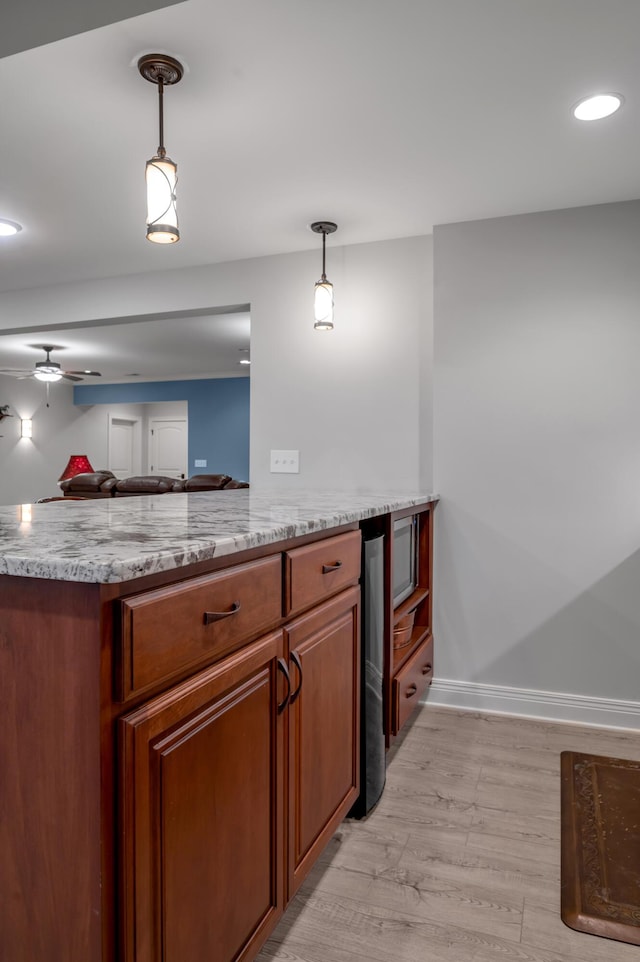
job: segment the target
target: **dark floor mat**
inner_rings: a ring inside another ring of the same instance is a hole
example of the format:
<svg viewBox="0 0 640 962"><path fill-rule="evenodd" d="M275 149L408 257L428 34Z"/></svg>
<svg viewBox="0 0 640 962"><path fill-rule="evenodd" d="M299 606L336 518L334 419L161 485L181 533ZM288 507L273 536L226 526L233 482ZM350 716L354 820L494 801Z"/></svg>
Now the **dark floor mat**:
<svg viewBox="0 0 640 962"><path fill-rule="evenodd" d="M640 945L640 762L563 751L561 759L562 783L561 813L562 817L561 918L569 926L585 933Z"/></svg>

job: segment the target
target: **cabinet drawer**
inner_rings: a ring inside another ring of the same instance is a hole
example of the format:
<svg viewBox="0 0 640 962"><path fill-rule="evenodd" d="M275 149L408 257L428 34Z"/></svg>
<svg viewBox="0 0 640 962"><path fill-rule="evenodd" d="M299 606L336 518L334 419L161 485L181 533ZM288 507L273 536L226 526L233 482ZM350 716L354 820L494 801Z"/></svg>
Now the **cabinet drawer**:
<svg viewBox="0 0 640 962"><path fill-rule="evenodd" d="M281 619L282 575L280 554L274 556L133 596L121 601L121 669L117 685L119 698L124 699L133 693L147 689L193 665L219 657L238 647L246 640L276 625Z"/></svg>
<svg viewBox="0 0 640 962"><path fill-rule="evenodd" d="M393 679L393 716L394 734L398 733L415 708L421 696L431 683L433 676L433 638L431 636L419 646L415 652Z"/></svg>
<svg viewBox="0 0 640 962"><path fill-rule="evenodd" d="M360 575L361 553L361 538L359 530L339 535L299 548L295 548L285 553L285 614L300 611L336 593L345 587L357 582Z"/></svg>

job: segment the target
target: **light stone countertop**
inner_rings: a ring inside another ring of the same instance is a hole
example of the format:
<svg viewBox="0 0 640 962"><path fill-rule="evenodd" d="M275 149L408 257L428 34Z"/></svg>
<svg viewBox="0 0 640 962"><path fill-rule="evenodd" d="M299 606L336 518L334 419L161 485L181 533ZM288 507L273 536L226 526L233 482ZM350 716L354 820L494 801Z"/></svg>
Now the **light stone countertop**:
<svg viewBox="0 0 640 962"><path fill-rule="evenodd" d="M279 492L238 489L239 490L89 500L0 507L0 574L89 583L117 583L158 572L170 570L213 558L327 529L437 499L434 494L415 492L349 493L337 492Z"/></svg>

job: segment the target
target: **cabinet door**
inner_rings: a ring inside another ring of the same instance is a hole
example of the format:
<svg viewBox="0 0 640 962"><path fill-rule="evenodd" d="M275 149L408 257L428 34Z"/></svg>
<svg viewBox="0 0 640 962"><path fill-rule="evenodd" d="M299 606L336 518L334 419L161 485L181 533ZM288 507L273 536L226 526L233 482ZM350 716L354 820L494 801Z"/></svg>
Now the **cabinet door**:
<svg viewBox="0 0 640 962"><path fill-rule="evenodd" d="M351 588L291 623L285 631L288 639L292 692L288 713L289 729L289 824L288 847L288 899L292 896L357 796L359 786L359 588Z"/></svg>
<svg viewBox="0 0 640 962"><path fill-rule="evenodd" d="M284 717L277 705L286 699L287 684L282 674L282 633L276 631L134 711L120 721L123 861L123 957L126 962L189 962L194 959L227 962L250 957L275 924L284 907L283 859Z"/></svg>

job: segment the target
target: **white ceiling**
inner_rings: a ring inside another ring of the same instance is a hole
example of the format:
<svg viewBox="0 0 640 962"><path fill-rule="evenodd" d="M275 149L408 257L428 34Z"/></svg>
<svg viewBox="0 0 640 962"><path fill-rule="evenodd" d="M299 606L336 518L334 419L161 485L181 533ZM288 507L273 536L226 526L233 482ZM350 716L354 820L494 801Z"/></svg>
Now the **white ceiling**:
<svg viewBox="0 0 640 962"><path fill-rule="evenodd" d="M429 233L433 224L640 197L640 3L636 0L191 0L0 59L0 214L25 225L13 243L3 242L0 255L0 290L228 260L316 247L319 239L305 228L314 218L337 220L336 244ZM165 93L166 147L179 166L180 243L164 248L145 239L144 163L157 149L157 89L139 76L135 65L141 52L167 51L182 59L188 71L182 82ZM602 89L622 91L627 100L619 115L589 126L573 120L568 108L583 95Z"/></svg>
<svg viewBox="0 0 640 962"><path fill-rule="evenodd" d="M85 383L125 382L203 377L238 377L249 376L250 367L240 364L241 359L250 357L250 320L248 312L190 317L167 317L94 327L40 331L36 333L0 335L0 368L32 370L35 362L45 360L42 344L55 346L50 358L67 371L99 370L101 377L85 377Z"/></svg>
<svg viewBox="0 0 640 962"><path fill-rule="evenodd" d="M43 44L49 43L131 17L161 8L183 0L111 0L107 3L83 0L20 0L20 2L4 4L2 11L2 31L0 35L0 58Z"/></svg>
<svg viewBox="0 0 640 962"><path fill-rule="evenodd" d="M430 233L436 224L640 197L640 2L636 0L190 0L0 59L0 216L21 222L22 233L0 243L0 291L321 247L307 226L314 219L336 219L340 229L328 244L347 244ZM136 61L143 52L169 52L184 62L186 76L165 94L165 144L179 168L178 205L182 238L175 246L152 245L145 238L144 164L157 148L157 93L137 72ZM569 109L581 96L598 91L620 91L627 100L618 115L590 125L573 120ZM67 7L72 0L48 0L49 8ZM51 342L54 333L37 336L35 343Z"/></svg>

